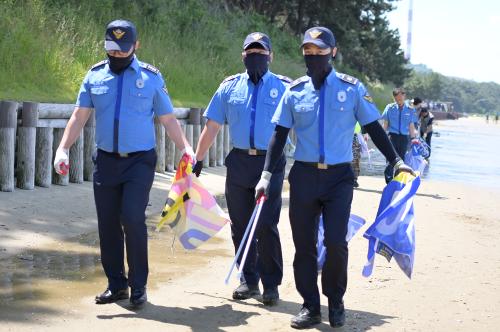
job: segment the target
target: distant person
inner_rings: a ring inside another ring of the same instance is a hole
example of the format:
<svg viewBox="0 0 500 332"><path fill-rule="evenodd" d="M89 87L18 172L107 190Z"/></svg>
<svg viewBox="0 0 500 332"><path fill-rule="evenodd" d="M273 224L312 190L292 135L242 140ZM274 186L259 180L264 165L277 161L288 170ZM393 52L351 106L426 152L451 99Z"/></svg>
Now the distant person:
<svg viewBox="0 0 500 332"><path fill-rule="evenodd" d="M495 117L495 124L497 124L499 119L499 114L500 113L496 112Z"/></svg>
<svg viewBox="0 0 500 332"><path fill-rule="evenodd" d="M173 112L173 107L160 71L152 65L139 61L135 53L139 46L136 29L133 23L125 20L114 20L107 25L104 45L108 59L95 64L87 73L80 88L74 111L69 121L55 156L54 165L56 173L63 174L69 170L69 149L78 137L91 114L91 110L95 108L96 128L96 153L94 157L94 168L93 185L97 216L100 245L101 261L108 283L105 291L94 299L97 304L106 304L129 298L129 286L131 289L130 302L133 308L141 307L147 300L146 289L148 273L148 262L147 231L145 212L153 182L156 163L154 117L158 118L179 150L195 156ZM124 264L124 246L127 254L128 274Z"/></svg>
<svg viewBox="0 0 500 332"><path fill-rule="evenodd" d="M368 134L364 133L363 128L356 122L355 132L354 132L352 149L353 151L353 159L351 164L353 169L354 175L354 181L353 188L359 188L358 178L360 174L360 168L361 152L362 148L359 136L362 135L362 139L366 141L368 140Z"/></svg>
<svg viewBox="0 0 500 332"><path fill-rule="evenodd" d="M227 156L225 162L227 169L225 196L231 221L231 233L235 251L240 245L255 206L255 186L259 181L264 165L267 146L275 128L271 120L282 96L291 80L287 77L273 73L268 69L273 57L271 41L266 34L259 32L252 32L243 41L242 60L246 68L245 72L227 77L220 85L206 109L204 115L208 120L200 137L196 153L198 161L192 171L199 177L202 168L202 161L221 127L227 120L232 142L234 147ZM275 305L279 299L278 286L282 283L283 271L282 251L278 227L282 202L282 190L286 160L282 153L273 175L269 175L270 189L266 202L263 206L255 236L241 277L240 284L233 292L232 297L236 300L244 300L260 295L259 282L263 285L263 304L267 306Z"/></svg>
<svg viewBox="0 0 500 332"><path fill-rule="evenodd" d="M393 97L395 102L387 105L382 115L384 122L384 128L388 133L390 139L397 153L402 160L403 160L408 149L410 138L415 140L416 133L415 124L418 120L414 109L408 106L405 102L405 92L403 88L395 88L393 91ZM392 180L394 172L393 167L388 161L384 174L385 176L386 183L388 183Z"/></svg>
<svg viewBox="0 0 500 332"><path fill-rule="evenodd" d="M426 108L422 108L419 116L420 122L420 136L425 139L426 142L430 149L431 145L431 140L433 132L433 125L434 115ZM427 158L431 157L430 156L430 151L429 149L429 155Z"/></svg>
<svg viewBox="0 0 500 332"><path fill-rule="evenodd" d="M486 123L489 123L489 113L486 113Z"/></svg>
<svg viewBox="0 0 500 332"><path fill-rule="evenodd" d="M415 97L415 98L411 100L410 107L411 107L415 110L417 118L418 119L420 112L422 104L422 102L421 98L417 97ZM419 125L419 123L418 121L414 123L416 129L418 129Z"/></svg>

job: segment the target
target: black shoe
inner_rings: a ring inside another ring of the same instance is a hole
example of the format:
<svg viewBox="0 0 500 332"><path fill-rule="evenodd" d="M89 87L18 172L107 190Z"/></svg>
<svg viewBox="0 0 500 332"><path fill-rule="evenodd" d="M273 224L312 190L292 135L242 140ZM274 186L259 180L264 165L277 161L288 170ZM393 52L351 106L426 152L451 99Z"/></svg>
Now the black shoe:
<svg viewBox="0 0 500 332"><path fill-rule="evenodd" d="M300 312L295 316L291 320L291 327L297 329L305 329L317 324L321 323L321 313L319 308L313 309L312 310L304 306L303 306Z"/></svg>
<svg viewBox="0 0 500 332"><path fill-rule="evenodd" d="M342 327L345 323L345 311L343 301L339 304L334 304L329 301L329 318L330 326L334 328L338 327Z"/></svg>
<svg viewBox="0 0 500 332"><path fill-rule="evenodd" d="M108 287L102 294L96 296L95 299L95 303L98 304L106 304L113 303L119 300L129 299L129 295L128 288L120 290L114 291L115 292L111 291Z"/></svg>
<svg viewBox="0 0 500 332"><path fill-rule="evenodd" d="M147 297L146 288L139 288L135 289L132 289L131 293L130 302L131 303L133 307L138 308L142 307L146 302L147 301Z"/></svg>
<svg viewBox="0 0 500 332"><path fill-rule="evenodd" d="M264 290L262 298L263 298L263 304L266 306L272 306L276 305L279 299L279 294L277 286L272 288L267 289L265 288Z"/></svg>
<svg viewBox="0 0 500 332"><path fill-rule="evenodd" d="M244 282L243 282L234 290L232 295L233 299L238 300L243 300L248 299L254 296L261 295L258 285L248 285Z"/></svg>
<svg viewBox="0 0 500 332"><path fill-rule="evenodd" d="M358 184L357 180L354 180L353 186L354 188L358 188L359 186L359 182Z"/></svg>

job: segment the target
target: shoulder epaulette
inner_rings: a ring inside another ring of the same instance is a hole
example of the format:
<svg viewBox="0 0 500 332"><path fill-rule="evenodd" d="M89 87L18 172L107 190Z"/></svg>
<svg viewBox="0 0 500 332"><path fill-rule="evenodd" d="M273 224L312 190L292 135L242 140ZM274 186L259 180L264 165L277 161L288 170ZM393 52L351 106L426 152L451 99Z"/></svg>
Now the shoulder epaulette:
<svg viewBox="0 0 500 332"><path fill-rule="evenodd" d="M293 80L289 77L282 75L276 74L276 77L283 81L287 83L291 83Z"/></svg>
<svg viewBox="0 0 500 332"><path fill-rule="evenodd" d="M157 68L147 63L141 62L139 62L141 67L149 71L154 73L155 74L159 74L160 72L161 71Z"/></svg>
<svg viewBox="0 0 500 332"><path fill-rule="evenodd" d="M308 76L303 76L295 80L290 83L289 88L292 88L299 85L301 83L306 82L310 79L309 78Z"/></svg>
<svg viewBox="0 0 500 332"><path fill-rule="evenodd" d="M95 69L104 65L108 63L110 61L106 59L107 60L103 60L95 64L91 67L91 70Z"/></svg>
<svg viewBox="0 0 500 332"><path fill-rule="evenodd" d="M356 85L358 83L358 79L346 74L342 73L337 73L337 77L343 81L348 83L351 84Z"/></svg>
<svg viewBox="0 0 500 332"><path fill-rule="evenodd" d="M222 84L228 82L237 78L237 76L238 78L240 74L234 74L236 75L232 75L225 78L221 83Z"/></svg>

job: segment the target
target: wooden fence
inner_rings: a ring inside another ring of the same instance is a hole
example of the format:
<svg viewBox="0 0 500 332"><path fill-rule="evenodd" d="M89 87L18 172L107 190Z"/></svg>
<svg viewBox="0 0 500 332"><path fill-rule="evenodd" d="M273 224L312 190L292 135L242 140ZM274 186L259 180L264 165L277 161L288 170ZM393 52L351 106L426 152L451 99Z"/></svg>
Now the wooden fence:
<svg viewBox="0 0 500 332"><path fill-rule="evenodd" d="M43 187L49 187L53 184L60 185L68 185L68 183L82 183L86 181L92 181L93 167L92 156L95 150L95 119L93 113L80 136L70 150L70 171L68 175L64 176L55 173L53 169L53 159L68 121L74 109L74 104L50 104L27 102L19 103L11 101L0 101L0 191L11 192L16 188L31 190L36 186ZM180 152L166 134L163 126L155 118L156 148L158 159L156 171L161 173L174 171L181 157ZM203 109L195 108L175 108L174 112L189 142L195 151L203 127L205 122L201 115ZM228 126L224 124L203 163L205 167L222 166L225 158L231 149Z"/></svg>

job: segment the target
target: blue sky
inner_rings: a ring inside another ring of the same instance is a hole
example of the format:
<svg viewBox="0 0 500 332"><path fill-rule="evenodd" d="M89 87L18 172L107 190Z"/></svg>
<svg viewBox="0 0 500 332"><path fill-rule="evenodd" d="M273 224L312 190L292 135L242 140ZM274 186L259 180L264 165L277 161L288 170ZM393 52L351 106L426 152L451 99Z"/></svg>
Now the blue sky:
<svg viewBox="0 0 500 332"><path fill-rule="evenodd" d="M413 18L412 51L411 62L415 64L424 64L433 70L445 75L470 79L480 82L486 82L493 81L500 84L500 0L453 1L449 0L413 0ZM399 29L403 51L406 49L406 42L408 25L407 21L409 4L409 0L396 1L397 9L387 15L392 28Z"/></svg>

